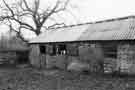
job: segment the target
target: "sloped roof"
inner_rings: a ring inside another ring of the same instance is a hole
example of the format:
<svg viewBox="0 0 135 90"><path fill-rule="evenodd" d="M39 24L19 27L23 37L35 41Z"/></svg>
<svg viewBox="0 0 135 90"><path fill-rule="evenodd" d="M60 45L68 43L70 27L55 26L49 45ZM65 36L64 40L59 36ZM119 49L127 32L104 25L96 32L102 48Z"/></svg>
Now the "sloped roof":
<svg viewBox="0 0 135 90"><path fill-rule="evenodd" d="M77 26L70 28L72 27L60 28L55 30L51 30L44 33L43 33L37 37L31 40L30 43L37 43L52 42L61 42L72 41L76 41L89 26L90 25L80 25L82 26L79 26L75 27Z"/></svg>
<svg viewBox="0 0 135 90"><path fill-rule="evenodd" d="M78 41L95 40L131 40L135 39L135 16L129 16L127 17L120 18L114 19L106 20L93 23L82 24L82 25L69 26L61 28L53 29L46 32L31 40L29 43L41 43L58 42L67 42Z"/></svg>

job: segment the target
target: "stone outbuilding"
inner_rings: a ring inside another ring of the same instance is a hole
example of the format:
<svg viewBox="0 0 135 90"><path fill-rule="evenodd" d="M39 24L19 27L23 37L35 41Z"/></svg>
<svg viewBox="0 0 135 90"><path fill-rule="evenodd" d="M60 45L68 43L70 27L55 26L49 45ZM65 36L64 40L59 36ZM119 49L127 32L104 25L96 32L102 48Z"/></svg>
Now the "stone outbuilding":
<svg viewBox="0 0 135 90"><path fill-rule="evenodd" d="M125 17L100 21L92 23L88 23L75 25L67 26L49 30L43 33L29 42L31 46L30 60L32 65L40 67L45 67L50 68L54 66L62 69L66 69L69 63L74 60L78 60L82 62L83 63L88 63L90 67L90 68L93 72L95 69L98 70L96 65L99 65L99 63L104 63L104 72L113 72L117 71L129 73L135 73L135 16L127 16L129 17Z"/></svg>

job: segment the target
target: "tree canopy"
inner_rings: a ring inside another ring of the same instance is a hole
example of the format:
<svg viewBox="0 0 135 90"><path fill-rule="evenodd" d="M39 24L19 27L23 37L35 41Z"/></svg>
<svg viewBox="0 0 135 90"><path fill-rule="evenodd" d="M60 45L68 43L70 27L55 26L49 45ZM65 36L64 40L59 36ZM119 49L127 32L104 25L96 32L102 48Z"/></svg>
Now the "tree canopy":
<svg viewBox="0 0 135 90"><path fill-rule="evenodd" d="M22 34L22 30L28 30L34 32L35 35L39 35L42 31L40 31L44 28L46 30L50 28L54 27L58 25L66 25L63 23L58 23L55 19L53 15L56 15L61 16L57 14L64 11L65 11L67 6L69 2L69 0L56 0L56 3L54 0L54 4L51 6L47 6L49 7L40 9L40 0L32 0L31 4L27 2L29 1L27 0L19 0L14 3L8 3L8 1L7 0L3 0L3 6L1 6L1 11L3 12L0 16L0 21L5 24L8 25L11 31L14 31L18 34L16 35L22 39L22 40L27 41L23 36ZM53 25L47 26L44 24L50 19L55 22Z"/></svg>

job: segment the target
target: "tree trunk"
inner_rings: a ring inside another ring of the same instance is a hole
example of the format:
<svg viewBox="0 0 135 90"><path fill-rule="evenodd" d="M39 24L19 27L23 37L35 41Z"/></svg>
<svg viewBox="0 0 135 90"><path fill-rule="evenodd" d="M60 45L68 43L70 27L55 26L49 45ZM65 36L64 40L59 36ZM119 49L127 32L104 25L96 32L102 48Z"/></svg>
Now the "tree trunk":
<svg viewBox="0 0 135 90"><path fill-rule="evenodd" d="M41 32L40 29L37 29L35 33L37 36L40 35Z"/></svg>

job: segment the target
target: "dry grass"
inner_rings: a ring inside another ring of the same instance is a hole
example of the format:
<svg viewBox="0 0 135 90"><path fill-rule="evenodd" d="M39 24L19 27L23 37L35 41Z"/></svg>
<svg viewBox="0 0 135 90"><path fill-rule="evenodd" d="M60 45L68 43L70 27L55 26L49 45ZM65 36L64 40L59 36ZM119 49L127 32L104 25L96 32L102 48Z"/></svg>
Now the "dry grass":
<svg viewBox="0 0 135 90"><path fill-rule="evenodd" d="M135 78L126 78L112 77L98 76L93 74L87 75L78 75L74 73L62 71L41 71L29 70L25 70L23 71L19 71L5 75L0 77L1 79L0 85L1 89L0 90L131 90L135 89L135 84L134 86L135 80Z"/></svg>

